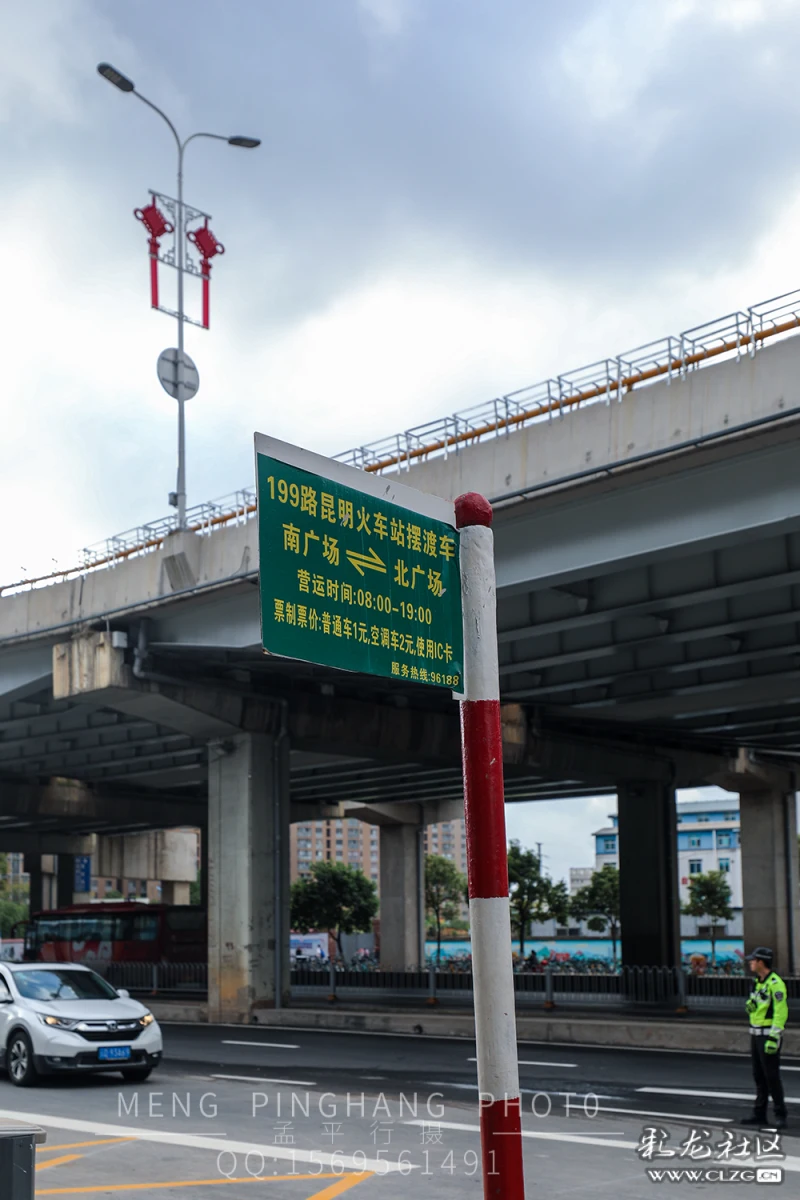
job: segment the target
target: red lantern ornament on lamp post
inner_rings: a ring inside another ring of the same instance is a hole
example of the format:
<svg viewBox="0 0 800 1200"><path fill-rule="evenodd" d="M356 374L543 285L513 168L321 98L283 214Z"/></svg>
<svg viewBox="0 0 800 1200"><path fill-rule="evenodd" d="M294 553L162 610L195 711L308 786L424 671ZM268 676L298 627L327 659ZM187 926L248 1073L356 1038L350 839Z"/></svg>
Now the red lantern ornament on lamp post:
<svg viewBox="0 0 800 1200"><path fill-rule="evenodd" d="M143 209L134 209L134 216L144 224L150 236L149 241L151 295L151 308L159 309L158 275L159 243L160 237L174 232L174 225L168 221L155 202L155 195L151 193L151 203Z"/></svg>
<svg viewBox="0 0 800 1200"><path fill-rule="evenodd" d="M200 228L188 231L187 238L197 249L201 258L202 292L202 324L205 329L209 329L210 307L210 282L211 258L225 252L224 246L218 242L208 224L208 217Z"/></svg>

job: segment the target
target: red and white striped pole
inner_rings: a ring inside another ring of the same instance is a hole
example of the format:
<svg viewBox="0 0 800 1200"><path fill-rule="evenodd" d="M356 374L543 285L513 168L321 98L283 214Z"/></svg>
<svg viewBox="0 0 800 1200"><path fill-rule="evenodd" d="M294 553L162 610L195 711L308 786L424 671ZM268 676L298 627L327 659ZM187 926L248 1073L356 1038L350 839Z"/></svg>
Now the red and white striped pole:
<svg viewBox="0 0 800 1200"><path fill-rule="evenodd" d="M468 493L455 500L456 524L460 531L460 556L464 633L464 699L461 704L461 725L478 1076L484 1194L485 1200L524 1200L524 1187L519 1080L516 1034L505 819L496 617L496 593L491 504L478 493Z"/></svg>

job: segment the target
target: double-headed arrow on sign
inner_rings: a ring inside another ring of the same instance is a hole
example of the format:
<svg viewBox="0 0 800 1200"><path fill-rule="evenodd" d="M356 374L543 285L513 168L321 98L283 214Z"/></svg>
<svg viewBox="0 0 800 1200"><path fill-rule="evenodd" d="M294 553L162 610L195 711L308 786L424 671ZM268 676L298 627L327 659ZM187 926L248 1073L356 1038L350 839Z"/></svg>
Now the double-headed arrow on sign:
<svg viewBox="0 0 800 1200"><path fill-rule="evenodd" d="M382 573L386 573L387 569L386 565L377 554L373 547L367 555L350 550L346 550L346 556L357 571L364 577L365 568L377 571Z"/></svg>

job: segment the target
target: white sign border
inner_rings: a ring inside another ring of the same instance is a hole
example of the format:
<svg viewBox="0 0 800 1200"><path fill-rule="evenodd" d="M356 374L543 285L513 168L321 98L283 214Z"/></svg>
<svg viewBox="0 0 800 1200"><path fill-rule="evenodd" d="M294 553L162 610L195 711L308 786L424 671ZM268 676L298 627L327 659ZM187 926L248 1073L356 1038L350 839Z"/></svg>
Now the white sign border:
<svg viewBox="0 0 800 1200"><path fill-rule="evenodd" d="M455 528L455 510L452 502L400 483L394 475L385 476L367 472L302 448L256 432L254 438L256 465L256 481L258 485L258 456L262 455L370 495L381 501L393 504Z"/></svg>

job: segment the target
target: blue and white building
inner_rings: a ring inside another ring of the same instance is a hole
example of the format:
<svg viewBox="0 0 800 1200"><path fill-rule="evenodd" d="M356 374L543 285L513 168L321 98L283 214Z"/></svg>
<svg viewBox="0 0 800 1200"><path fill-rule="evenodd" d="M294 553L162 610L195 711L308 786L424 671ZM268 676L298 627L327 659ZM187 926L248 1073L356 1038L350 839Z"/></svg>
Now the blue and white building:
<svg viewBox="0 0 800 1200"><path fill-rule="evenodd" d="M726 795L721 799L677 802L678 869L681 904L688 899L690 876L721 869L727 874L732 896L733 920L718 928L719 936L738 937L743 936L739 797L735 795ZM605 865L619 866L618 821L616 814L609 814L609 825L595 831L595 869L599 870ZM708 924L704 920L681 916L682 937L708 937Z"/></svg>

